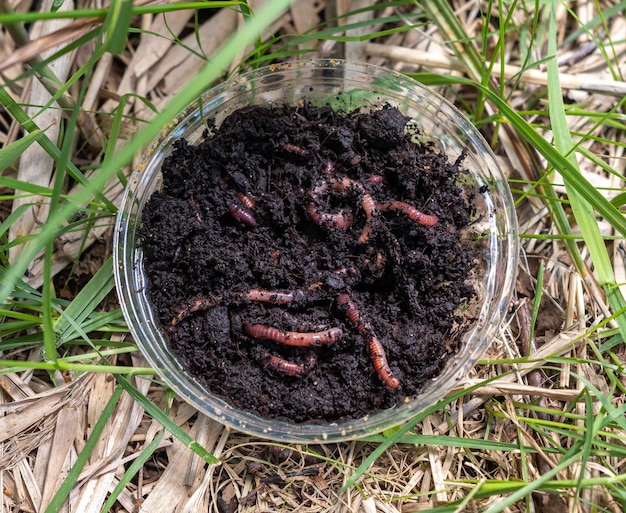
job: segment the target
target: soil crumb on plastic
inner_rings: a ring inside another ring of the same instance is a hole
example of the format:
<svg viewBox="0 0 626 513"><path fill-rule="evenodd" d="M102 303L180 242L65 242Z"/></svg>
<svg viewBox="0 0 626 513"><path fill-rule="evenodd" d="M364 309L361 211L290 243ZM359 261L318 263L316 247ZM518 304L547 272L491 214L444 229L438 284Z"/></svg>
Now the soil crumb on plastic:
<svg viewBox="0 0 626 513"><path fill-rule="evenodd" d="M213 392L238 408L266 417L297 423L325 423L362 417L393 406L418 393L426 381L438 375L446 361L457 351L460 332L459 307L474 295L469 279L476 256L472 245L460 236L471 220L470 201L456 184L463 171L462 157L452 162L432 144L415 142L405 130L407 120L396 108L386 107L370 113L338 113L329 107L303 106L248 107L235 112L195 147L181 139L163 165L163 186L145 205L140 233L148 284L148 293L173 352L186 369Z"/></svg>

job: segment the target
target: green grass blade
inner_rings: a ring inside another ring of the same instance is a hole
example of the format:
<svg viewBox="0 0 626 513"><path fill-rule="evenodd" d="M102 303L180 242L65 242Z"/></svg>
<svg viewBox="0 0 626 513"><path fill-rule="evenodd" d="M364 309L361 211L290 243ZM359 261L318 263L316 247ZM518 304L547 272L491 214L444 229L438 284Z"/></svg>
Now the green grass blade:
<svg viewBox="0 0 626 513"><path fill-rule="evenodd" d="M129 29L131 24L133 13L133 0L112 0L109 6L107 18L105 20L106 38L104 43L107 50L113 54L117 55L121 55L125 48Z"/></svg>
<svg viewBox="0 0 626 513"><path fill-rule="evenodd" d="M188 433L183 430L164 412L160 409L146 397L124 377L120 375L115 376L121 386L123 388L142 406L151 417L157 421L183 444L199 456L205 461L210 464L218 463L219 460L194 440Z"/></svg>
<svg viewBox="0 0 626 513"><path fill-rule="evenodd" d="M568 452L564 455L556 466L543 474L538 478L524 485L506 498L489 507L484 513L499 513L505 510L517 502L529 496L535 490L537 490L551 481L556 476L565 469L577 461L580 457L580 444L577 443L572 446ZM495 492L499 495L507 492L499 487ZM510 484L505 483L504 487Z"/></svg>
<svg viewBox="0 0 626 513"><path fill-rule="evenodd" d="M65 0L53 0L52 4L51 9L52 12L56 12L63 4Z"/></svg>
<svg viewBox="0 0 626 513"><path fill-rule="evenodd" d="M109 257L97 272L71 302L54 324L53 328L56 338L56 345L58 346L73 339L78 335L85 336L84 332L80 328L81 324L91 315L94 313L95 309L114 287L114 283L112 263L112 257Z"/></svg>
<svg viewBox="0 0 626 513"><path fill-rule="evenodd" d="M18 13L0 13L0 24L23 23L32 23L38 21L60 19L107 18L108 12L108 7L103 8L87 9L78 9L58 12L58 11L41 12L33 11ZM196 10L226 8L241 7L246 2L238 1L226 1L186 2L175 2L164 4L134 5L132 11L133 16L139 16L147 14L159 14L183 10Z"/></svg>
<svg viewBox="0 0 626 513"><path fill-rule="evenodd" d="M5 170L11 166L26 150L33 143L40 140L43 136L43 132L39 130L36 130L28 134L27 134L8 146L3 147L0 151L0 169Z"/></svg>
<svg viewBox="0 0 626 513"><path fill-rule="evenodd" d="M59 370L80 373L102 373L120 375L126 374L130 376L142 375L151 376L155 375L154 369L147 367L134 367L123 365L110 365L89 363L85 364L79 363L69 363L60 357L56 362L29 361L15 360L0 360L0 374L7 373L21 372L28 369L52 372Z"/></svg>
<svg viewBox="0 0 626 513"><path fill-rule="evenodd" d="M534 333L537 319L539 312L542 296L543 298L543 290L544 278L545 266L543 261L540 262L537 274L536 283L535 297L533 301L531 316L530 329L530 333L529 338L531 342L534 340Z"/></svg>
<svg viewBox="0 0 626 513"><path fill-rule="evenodd" d="M55 304L55 292L52 281L52 274L51 270L54 251L54 240L49 240L45 247L43 275L42 298L42 328L44 344L44 351L47 359L53 362L57 362L57 354L53 326L53 311Z"/></svg>
<svg viewBox="0 0 626 513"><path fill-rule="evenodd" d="M29 194L47 197L52 196L52 190L48 187L38 185L5 176L0 176L0 185L10 189L22 191Z"/></svg>
<svg viewBox="0 0 626 513"><path fill-rule="evenodd" d="M124 473L115 487L110 493L108 498L102 508L101 513L106 513L110 511L119 496L131 480L139 471L142 467L152 456L158 447L164 435L164 430L160 430L151 442L141 450L141 452Z"/></svg>
<svg viewBox="0 0 626 513"><path fill-rule="evenodd" d="M573 213L591 257L598 282L606 291L610 288L609 305L614 312L621 310L626 303L617 286L611 261L594 212L588 199L583 198L580 190L572 183L572 179L576 176L582 177L574 151L575 147L567 123L557 61L555 57L547 63L549 112L556 150L567 159L571 171L562 174L565 186ZM550 14L550 27L548 43L548 53L556 55L557 48L556 33L557 35L556 16L557 2L553 2ZM626 339L626 316L622 315L616 318L624 339ZM605 201L614 208L611 202ZM623 221L623 216L620 212Z"/></svg>
<svg viewBox="0 0 626 513"><path fill-rule="evenodd" d="M28 133L41 132L41 130L27 114L13 99L7 92L5 88L0 84L0 102ZM70 175L75 180L85 186L89 193L85 194L85 201L93 194L109 208L114 213L115 207L102 193L98 188L92 187L89 181L73 163L68 162L67 169ZM44 134L39 137L38 142L47 153L58 163L61 158L61 150ZM31 260L35 256L36 252L32 255ZM68 211L74 210L66 207Z"/></svg>
<svg viewBox="0 0 626 513"><path fill-rule="evenodd" d="M456 57L463 65L469 76L480 83L484 83L488 80L488 76L485 72L486 68L482 57L475 46L471 41L453 9L450 3L446 0L423 0L419 4L432 22L439 27L440 32L446 37L448 37L447 46L452 49Z"/></svg>
<svg viewBox="0 0 626 513"><path fill-rule="evenodd" d="M123 391L122 387L117 386L94 426L92 431L83 448L78 455L76 460L69 472L67 476L50 502L44 513L56 513L61 510L63 504L69 495L77 481L79 476L92 453L112 413L120 398Z"/></svg>

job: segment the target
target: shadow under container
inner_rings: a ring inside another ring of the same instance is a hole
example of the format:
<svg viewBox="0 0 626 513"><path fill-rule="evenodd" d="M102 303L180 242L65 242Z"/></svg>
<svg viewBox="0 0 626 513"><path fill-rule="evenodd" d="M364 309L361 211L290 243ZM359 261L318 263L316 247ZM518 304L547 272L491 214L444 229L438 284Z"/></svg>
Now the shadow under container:
<svg viewBox="0 0 626 513"><path fill-rule="evenodd" d="M320 60L268 66L233 78L212 89L181 113L146 150L132 173L119 210L114 233L115 280L122 309L132 335L144 355L169 387L201 412L231 428L253 435L282 442L324 443L358 438L400 425L443 398L460 383L488 348L496 335L509 303L516 275L518 252L517 223L513 201L506 180L490 148L474 126L453 106L441 96L406 76L377 66L334 60ZM164 159L171 153L174 141L183 138L193 145L201 140L208 119L214 119L217 126L231 113L248 105L298 104L304 100L318 106L329 104L340 111L376 110L387 104L399 109L422 134L453 161L465 151L463 166L469 173L462 175L461 187L472 197L476 221L467 227L463 237L480 242L480 252L472 279L477 294L462 314L473 320L463 335L458 352L450 358L439 375L425 384L421 392L390 409L377 412L367 417L334 424L296 424L266 419L233 407L225 400L214 395L185 370L170 351L167 339L147 297L148 279L145 274L141 244L138 234L144 206L154 192L160 189L162 182L160 170Z"/></svg>

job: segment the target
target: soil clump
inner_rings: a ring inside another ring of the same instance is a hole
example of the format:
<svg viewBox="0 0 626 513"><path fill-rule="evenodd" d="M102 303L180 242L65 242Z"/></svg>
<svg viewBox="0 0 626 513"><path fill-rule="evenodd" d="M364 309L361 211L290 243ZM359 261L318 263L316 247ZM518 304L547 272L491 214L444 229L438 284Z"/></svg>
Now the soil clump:
<svg viewBox="0 0 626 513"><path fill-rule="evenodd" d="M474 246L461 235L472 219L471 199L456 185L463 171L462 156L452 163L433 143L424 142L398 110L387 106L370 113L342 113L304 103L298 106L248 107L234 112L195 147L180 139L163 165L163 186L144 207L140 233L148 284L148 294L174 354L191 375L233 405L264 417L298 423L325 423L357 418L391 407L419 392L425 382L437 376L448 358L456 352L463 326L458 313L461 304L470 300L474 291L469 281L476 258Z"/></svg>

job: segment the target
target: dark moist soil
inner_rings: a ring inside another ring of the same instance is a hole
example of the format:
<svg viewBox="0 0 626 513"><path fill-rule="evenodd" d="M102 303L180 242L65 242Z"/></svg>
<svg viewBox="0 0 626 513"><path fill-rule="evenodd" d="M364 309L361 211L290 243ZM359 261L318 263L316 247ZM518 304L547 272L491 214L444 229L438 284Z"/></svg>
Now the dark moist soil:
<svg viewBox="0 0 626 513"><path fill-rule="evenodd" d="M426 381L437 376L445 362L457 351L462 321L455 312L474 294L469 280L475 261L474 249L461 238L461 230L471 222L470 201L457 185L463 157L452 163L433 144L421 143L404 129L408 120L394 108L386 107L368 114L336 112L329 107L297 106L251 107L236 111L196 147L179 140L163 166L163 187L146 203L140 232L151 299L174 354L186 369L213 392L237 407L265 417L293 422L323 423L357 418L391 407L418 393ZM282 330L309 333L339 327L343 335L337 343L307 347L294 347L248 336L245 325L258 324ZM440 219L432 226L419 224L401 210L375 209L368 222L364 208L399 200ZM383 345L392 376L377 375L367 341L376 336ZM252 290L292 293L294 300L280 305L268 292L256 301L244 295ZM345 228L326 218L342 212L354 222ZM396 389L383 382L384 377L400 380ZM346 293L352 304L336 299ZM359 321L347 319L358 309Z"/></svg>

